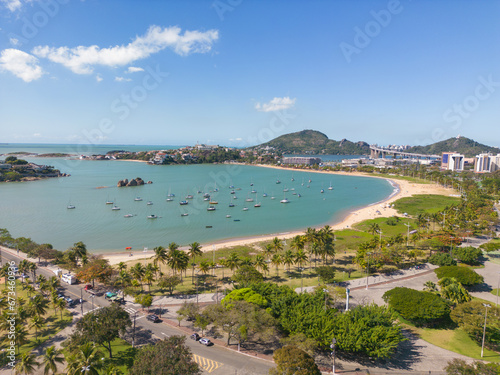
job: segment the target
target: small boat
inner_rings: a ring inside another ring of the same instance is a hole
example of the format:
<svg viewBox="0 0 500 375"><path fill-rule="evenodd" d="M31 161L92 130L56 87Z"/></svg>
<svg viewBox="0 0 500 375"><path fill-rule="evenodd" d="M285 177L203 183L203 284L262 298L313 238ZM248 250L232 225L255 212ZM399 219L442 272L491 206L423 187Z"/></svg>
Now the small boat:
<svg viewBox="0 0 500 375"><path fill-rule="evenodd" d="M257 208L260 207L261 207L261 203L260 202L256 204L253 206Z"/></svg>
<svg viewBox="0 0 500 375"><path fill-rule="evenodd" d="M284 198L284 199L279 202L281 203L289 203L289 200L286 198Z"/></svg>
<svg viewBox="0 0 500 375"><path fill-rule="evenodd" d="M255 190L251 190L251 193L257 193L257 191Z"/></svg>
<svg viewBox="0 0 500 375"><path fill-rule="evenodd" d="M237 199L239 198L235 195L234 194L233 199Z"/></svg>
<svg viewBox="0 0 500 375"><path fill-rule="evenodd" d="M206 228L212 228L212 226L211 225L207 225Z"/></svg>
<svg viewBox="0 0 500 375"><path fill-rule="evenodd" d="M200 194L203 192L200 190L198 190L197 193Z"/></svg>
<svg viewBox="0 0 500 375"><path fill-rule="evenodd" d="M209 201L209 204L214 205L214 204L218 204L218 201Z"/></svg>
<svg viewBox="0 0 500 375"><path fill-rule="evenodd" d="M295 180L293 176L293 174L291 180L292 182L295 181Z"/></svg>
<svg viewBox="0 0 500 375"><path fill-rule="evenodd" d="M206 193L202 196L205 198L210 198L210 194L208 193Z"/></svg>
<svg viewBox="0 0 500 375"><path fill-rule="evenodd" d="M169 197L175 197L175 195L176 194L170 193L166 196Z"/></svg>
<svg viewBox="0 0 500 375"><path fill-rule="evenodd" d="M328 190L333 190L333 188L331 182L330 183L330 187L329 185Z"/></svg>
<svg viewBox="0 0 500 375"><path fill-rule="evenodd" d="M229 187L230 189L234 189L234 185L230 185Z"/></svg>
<svg viewBox="0 0 500 375"><path fill-rule="evenodd" d="M186 199L193 199L194 198L193 195L188 195L187 194Z"/></svg>
<svg viewBox="0 0 500 375"><path fill-rule="evenodd" d="M204 201L208 201L211 199L208 197L203 198Z"/></svg>
<svg viewBox="0 0 500 375"><path fill-rule="evenodd" d="M292 195L297 195L297 193L295 192L293 192Z"/></svg>
<svg viewBox="0 0 500 375"><path fill-rule="evenodd" d="M182 213L181 216L188 216L188 213Z"/></svg>
<svg viewBox="0 0 500 375"><path fill-rule="evenodd" d="M310 179L307 181L310 183L313 181Z"/></svg>
<svg viewBox="0 0 500 375"><path fill-rule="evenodd" d="M247 197L246 202L253 202L253 198L248 198Z"/></svg>
<svg viewBox="0 0 500 375"><path fill-rule="evenodd" d="M229 203L229 207L235 207L235 205L231 203L230 205Z"/></svg>
<svg viewBox="0 0 500 375"><path fill-rule="evenodd" d="M140 197L136 197L135 199L134 197L134 201L140 201L144 200Z"/></svg>
<svg viewBox="0 0 500 375"><path fill-rule="evenodd" d="M112 210L120 210L120 207L119 207L115 205L112 207Z"/></svg>
<svg viewBox="0 0 500 375"><path fill-rule="evenodd" d="M275 200L275 197L273 196L272 195L271 200Z"/></svg>
<svg viewBox="0 0 500 375"><path fill-rule="evenodd" d="M292 188L289 190L293 191L296 189L294 188Z"/></svg>
<svg viewBox="0 0 500 375"><path fill-rule="evenodd" d="M168 202L172 202L173 200L173 198L170 198L170 197L165 200Z"/></svg>
<svg viewBox="0 0 500 375"><path fill-rule="evenodd" d="M267 197L268 196L267 193L263 193L263 197Z"/></svg>
<svg viewBox="0 0 500 375"><path fill-rule="evenodd" d="M324 193L324 189L321 189L320 193Z"/></svg>
<svg viewBox="0 0 500 375"><path fill-rule="evenodd" d="M246 211L248 211L248 209L249 208L245 207L241 210Z"/></svg>
<svg viewBox="0 0 500 375"><path fill-rule="evenodd" d="M152 201L148 201L147 204L148 205L153 205L153 202Z"/></svg>
<svg viewBox="0 0 500 375"><path fill-rule="evenodd" d="M237 188L234 190L239 190L237 191L241 190L241 188Z"/></svg>
<svg viewBox="0 0 500 375"><path fill-rule="evenodd" d="M298 195L299 199L301 196L300 192Z"/></svg>
<svg viewBox="0 0 500 375"><path fill-rule="evenodd" d="M229 215L226 215L226 218L231 218L231 215L227 214Z"/></svg>
<svg viewBox="0 0 500 375"><path fill-rule="evenodd" d="M276 182L276 184L281 184L281 181L278 179Z"/></svg>
<svg viewBox="0 0 500 375"><path fill-rule="evenodd" d="M209 206L207 209L207 211L215 211L216 209L217 208L213 206Z"/></svg>
<svg viewBox="0 0 500 375"><path fill-rule="evenodd" d="M229 193L231 194L235 194L235 190L233 190Z"/></svg>
<svg viewBox="0 0 500 375"><path fill-rule="evenodd" d="M67 205L67 209L74 209L77 207L73 206L75 205L69 204Z"/></svg>
<svg viewBox="0 0 500 375"><path fill-rule="evenodd" d="M235 219L232 221L238 222L241 220L239 219Z"/></svg>
<svg viewBox="0 0 500 375"><path fill-rule="evenodd" d="M129 218L135 216L132 214L128 214L124 215L125 218Z"/></svg>
<svg viewBox="0 0 500 375"><path fill-rule="evenodd" d="M148 215L147 218L150 219L156 219L159 217L157 215L151 214L153 215Z"/></svg>
<svg viewBox="0 0 500 375"><path fill-rule="evenodd" d="M284 192L288 192L290 190L288 188L284 188L283 190Z"/></svg>
<svg viewBox="0 0 500 375"><path fill-rule="evenodd" d="M181 201L178 203L181 205L186 205L189 203L185 200Z"/></svg>
<svg viewBox="0 0 500 375"><path fill-rule="evenodd" d="M108 200L104 203L107 205L113 204L115 202Z"/></svg>

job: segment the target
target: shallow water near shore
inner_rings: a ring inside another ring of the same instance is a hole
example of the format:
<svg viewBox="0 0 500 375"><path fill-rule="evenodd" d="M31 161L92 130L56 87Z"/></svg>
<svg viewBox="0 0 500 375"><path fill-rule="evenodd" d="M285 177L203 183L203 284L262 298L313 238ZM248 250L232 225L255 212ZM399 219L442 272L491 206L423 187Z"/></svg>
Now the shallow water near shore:
<svg viewBox="0 0 500 375"><path fill-rule="evenodd" d="M90 251L123 251L127 246L139 251L146 247L164 246L173 241L185 246L195 241L204 243L232 238L287 232L338 221L352 210L386 199L395 189L387 180L364 177L323 174L240 165L192 165L156 166L138 162L71 160L59 158L33 158L35 163L52 165L72 176L29 182L0 184L0 227L8 229L13 236L29 237L39 243L52 243L56 249L64 250L77 241L83 241ZM145 181L152 180L153 184L134 187L116 187L118 180L140 177ZM203 193L209 193L212 201L217 201L216 211L207 211L210 202L203 199ZM188 205L179 204L188 195L192 195ZM170 203L166 201L168 194L175 194ZM121 208L114 211L108 200ZM288 204L279 203L284 198L290 200ZM68 204L74 205L76 209L67 209ZM156 215L157 219L147 219L151 215ZM254 207L258 202L262 206ZM134 215L126 218L126 214Z"/></svg>

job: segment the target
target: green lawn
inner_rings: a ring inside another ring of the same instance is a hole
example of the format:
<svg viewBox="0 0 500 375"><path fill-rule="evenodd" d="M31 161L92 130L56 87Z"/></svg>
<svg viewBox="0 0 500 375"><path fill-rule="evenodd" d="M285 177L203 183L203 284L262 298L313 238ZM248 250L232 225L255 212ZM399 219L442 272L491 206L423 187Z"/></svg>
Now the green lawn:
<svg viewBox="0 0 500 375"><path fill-rule="evenodd" d="M403 234L406 238L408 231L408 227L404 224L410 224L409 230L411 231L418 228L417 227L414 219L406 218L395 218L392 220L397 220L396 225L391 225L387 224L390 218L383 217L364 221L354 225L354 228L366 233L371 237L373 235L367 233L369 231L371 225L375 223L379 225L380 229L382 232L382 237L390 237L399 234Z"/></svg>
<svg viewBox="0 0 500 375"><path fill-rule="evenodd" d="M456 197L452 197L440 195L415 195L411 197L401 198L394 202L394 206L398 212L403 213L405 212L412 216L418 216L418 214L427 213L435 213L443 211L448 206L460 203L460 199Z"/></svg>
<svg viewBox="0 0 500 375"><path fill-rule="evenodd" d="M49 307L46 312L42 317L45 321L45 327L37 332L36 332L34 328L30 328L31 319L29 317L24 325L28 333L27 338L28 342L20 347L20 353L28 352L31 351L48 340L53 337L72 322L71 312L66 309L63 310L61 320L61 310L57 309L57 313L52 307L53 304L49 303ZM17 280L16 283L16 300L22 299L26 302L29 298L27 290L23 289L23 284ZM0 294L5 288L5 284L0 284ZM4 348L3 344L0 348Z"/></svg>
<svg viewBox="0 0 500 375"><path fill-rule="evenodd" d="M124 374L128 374L128 370L133 364L134 359L138 348L132 348L132 346L125 341L121 339L117 339L112 342L112 348L113 358L109 359L109 352L101 347L98 348L102 352L104 360L104 366L106 367L112 364L118 366L120 370L122 370Z"/></svg>
<svg viewBox="0 0 500 375"><path fill-rule="evenodd" d="M498 363L500 360L498 353L484 348L484 358L480 357L481 350L481 346L471 339L466 332L459 328L454 330L448 329L415 328L414 328L413 331L417 333L424 340L439 347L479 360L483 359L484 360Z"/></svg>

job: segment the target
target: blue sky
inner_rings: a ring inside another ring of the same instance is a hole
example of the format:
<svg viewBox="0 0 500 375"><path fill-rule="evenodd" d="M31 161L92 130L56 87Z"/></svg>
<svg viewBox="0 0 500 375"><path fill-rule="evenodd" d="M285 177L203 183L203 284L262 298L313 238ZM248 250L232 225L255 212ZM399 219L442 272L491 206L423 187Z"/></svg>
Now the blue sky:
<svg viewBox="0 0 500 375"><path fill-rule="evenodd" d="M142 1L0 0L0 142L27 143L161 144L178 145L204 143L240 146L259 144L282 134L307 129L320 130L334 140L346 139L381 144L427 144L460 135L494 146L500 146L499 120L500 116L500 1L450 1L276 0Z"/></svg>

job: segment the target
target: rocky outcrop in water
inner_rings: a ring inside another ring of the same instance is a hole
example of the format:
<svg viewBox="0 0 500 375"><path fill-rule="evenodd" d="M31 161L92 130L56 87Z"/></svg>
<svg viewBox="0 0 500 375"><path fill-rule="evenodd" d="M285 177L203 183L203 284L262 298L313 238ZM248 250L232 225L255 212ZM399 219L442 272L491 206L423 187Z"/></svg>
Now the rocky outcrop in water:
<svg viewBox="0 0 500 375"><path fill-rule="evenodd" d="M145 184L144 180L141 179L143 178L138 177L129 181L130 180L126 179L118 181L117 186L117 187L132 186L138 186L143 185Z"/></svg>

